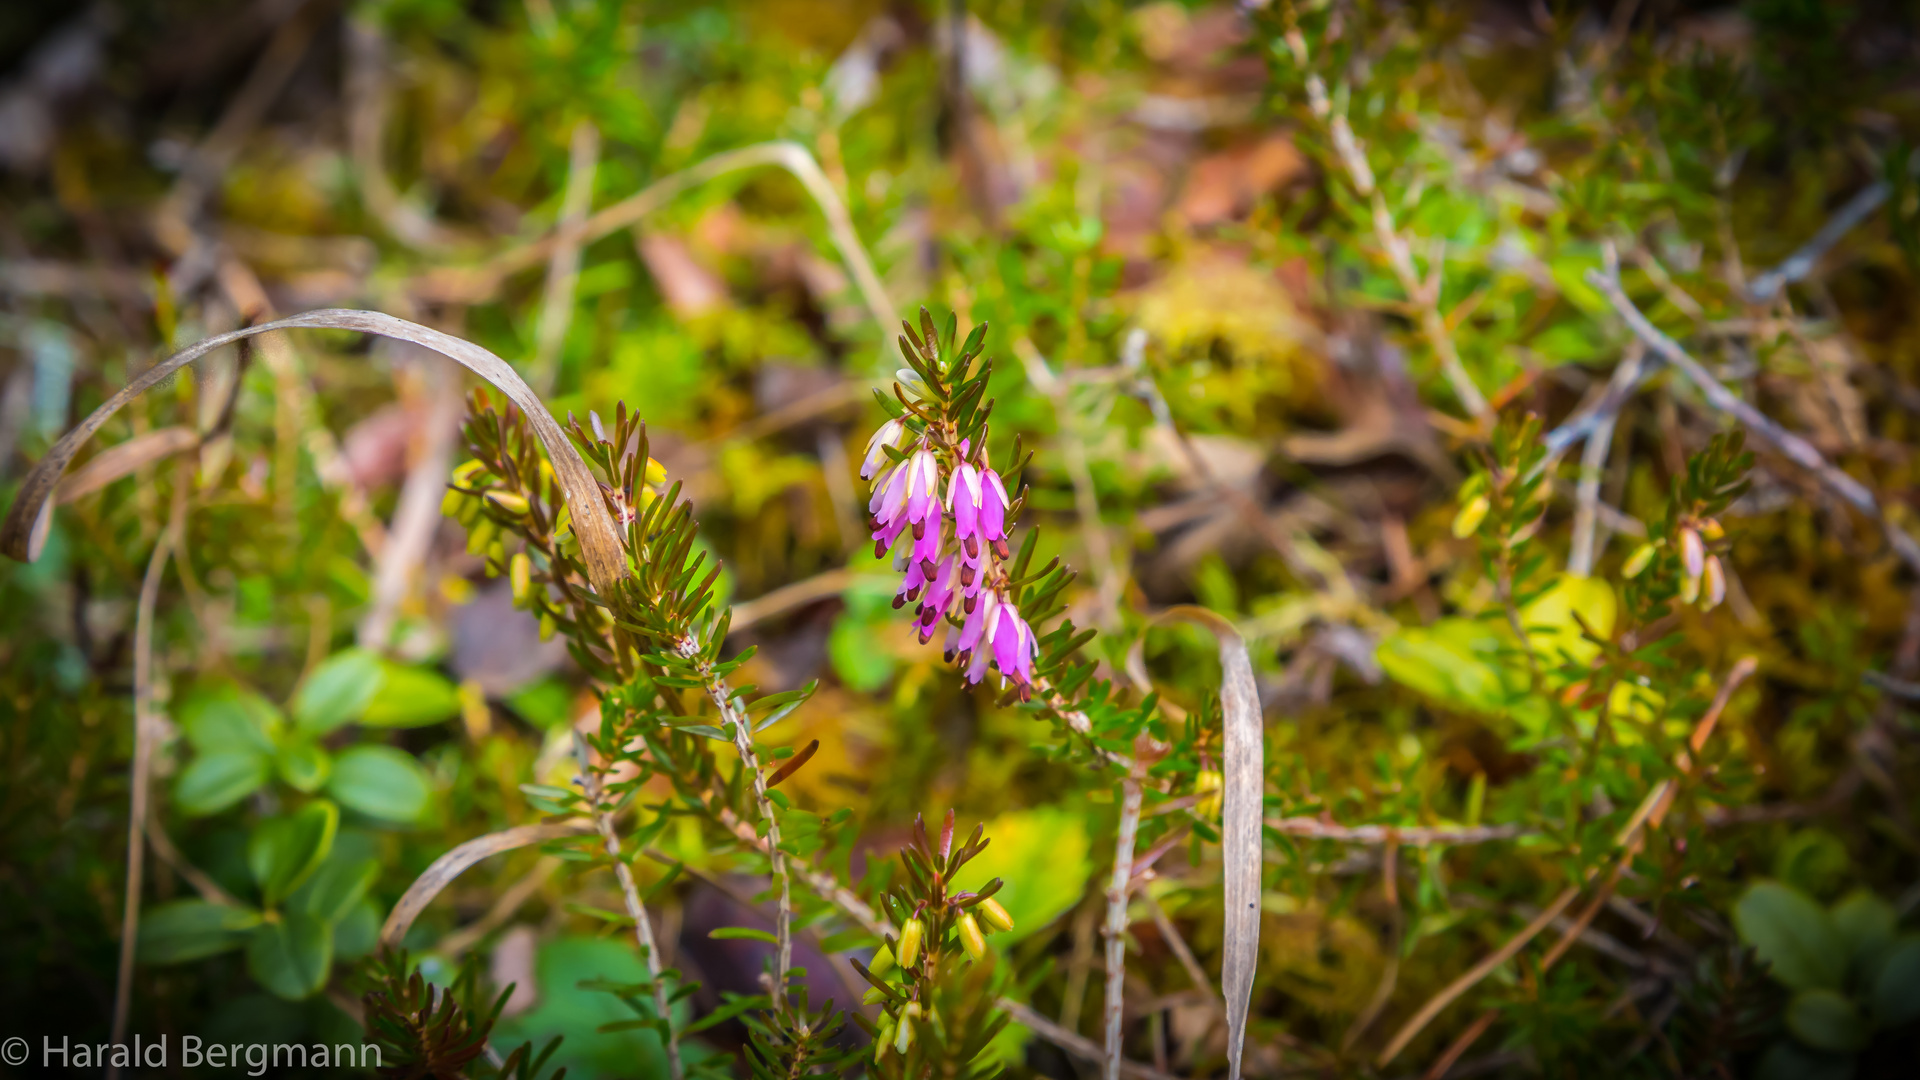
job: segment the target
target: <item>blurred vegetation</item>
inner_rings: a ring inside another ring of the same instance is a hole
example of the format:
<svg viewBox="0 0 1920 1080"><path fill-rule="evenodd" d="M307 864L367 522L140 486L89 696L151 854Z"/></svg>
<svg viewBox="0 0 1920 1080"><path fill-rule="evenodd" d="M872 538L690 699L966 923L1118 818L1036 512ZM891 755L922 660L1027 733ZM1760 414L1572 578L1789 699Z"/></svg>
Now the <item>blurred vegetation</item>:
<svg viewBox="0 0 1920 1080"><path fill-rule="evenodd" d="M1160 617L1198 604L1246 640L1266 729L1259 939L1246 1076L1906 1076L1920 1056L1920 606L1914 459L1920 444L1920 11L1910 4L1802 0L1297 4L536 0L128 0L0 12L0 486L9 505L57 439L157 360L211 335L313 308L373 308L471 340L514 364L641 523L631 593L593 599L550 470L519 416L427 349L332 329L274 333L214 353L121 409L69 470L37 561L0 566L0 1005L14 1034L106 1042L113 1027L133 820L146 834L127 1032L262 1042L378 1042L428 1075L666 1077L671 1039L690 1075L1094 1075L1107 1034L1109 878L1130 851L1118 1041L1135 1075L1224 1076L1221 650L1211 634ZM974 434L1015 493L1041 671L1083 710L968 683L894 604L899 575L873 551L861 465L871 433L928 383L905 354L923 308L984 332L993 423ZM439 856L477 836L606 812L619 835L551 836L473 864L380 952L387 913ZM746 738L779 786L758 800L724 718L775 721ZM966 925L993 879L1010 925L976 950ZM793 985L774 982L782 882L793 892ZM137 717L153 736L149 805L132 816ZM641 955L616 861L648 907L657 955ZM924 964L885 970L918 920L932 927ZM1115 757L1140 754L1137 818ZM752 836L762 810L779 822L781 858ZM953 810L963 859L927 836Z"/></svg>

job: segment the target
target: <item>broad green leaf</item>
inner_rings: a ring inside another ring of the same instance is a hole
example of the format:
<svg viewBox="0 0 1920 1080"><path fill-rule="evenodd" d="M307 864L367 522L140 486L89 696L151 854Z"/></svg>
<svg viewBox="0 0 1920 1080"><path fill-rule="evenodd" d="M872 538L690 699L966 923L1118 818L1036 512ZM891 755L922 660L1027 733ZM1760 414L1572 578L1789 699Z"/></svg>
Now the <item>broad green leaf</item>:
<svg viewBox="0 0 1920 1080"><path fill-rule="evenodd" d="M1828 913L1802 892L1777 882L1763 881L1748 888L1734 908L1734 921L1741 940L1755 948L1761 960L1770 965L1775 979L1796 990L1840 988L1846 971L1847 957L1845 946Z"/></svg>
<svg viewBox="0 0 1920 1080"><path fill-rule="evenodd" d="M249 973L265 988L282 998L297 1000L308 997L325 985L332 961L333 939L330 925L303 912L289 912L277 921L268 922L257 929L248 944L247 961Z"/></svg>
<svg viewBox="0 0 1920 1080"><path fill-rule="evenodd" d="M278 709L261 696L231 684L217 684L196 689L176 708L174 714L189 743L202 754L247 751L271 755L285 724Z"/></svg>
<svg viewBox="0 0 1920 1080"><path fill-rule="evenodd" d="M275 759L279 775L290 786L303 793L310 794L318 790L326 781L331 770L331 758L325 749L314 743L303 741L292 741L281 748Z"/></svg>
<svg viewBox="0 0 1920 1080"><path fill-rule="evenodd" d="M336 856L328 858L292 896L288 906L329 923L337 922L364 897L379 873L379 862L372 858L340 858Z"/></svg>
<svg viewBox="0 0 1920 1080"><path fill-rule="evenodd" d="M1897 1027L1920 1017L1920 935L1909 934L1901 937L1891 946L1879 968L1872 990L1872 1005L1874 1021L1881 1027Z"/></svg>
<svg viewBox="0 0 1920 1080"><path fill-rule="evenodd" d="M394 748L378 745L359 745L344 751L335 761L328 790L341 804L366 815L391 821L407 823L418 821L426 811L431 793L431 787L424 771L413 757Z"/></svg>
<svg viewBox="0 0 1920 1080"><path fill-rule="evenodd" d="M308 804L292 814L268 820L257 826L249 839L247 855L249 868L261 889L265 906L271 909L297 888L320 866L331 850L338 825L339 810L332 802L322 799Z"/></svg>
<svg viewBox="0 0 1920 1080"><path fill-rule="evenodd" d="M196 898L175 901L155 907L144 913L139 928L138 955L141 962L152 964L173 964L204 958L241 947L247 940L247 932L261 923L261 914L251 909L217 905Z"/></svg>
<svg viewBox="0 0 1920 1080"><path fill-rule="evenodd" d="M1826 989L1810 989L1796 994L1788 1006L1785 1019L1789 1030L1803 1043L1816 1049L1834 1052L1855 1052L1863 1048L1871 1037L1870 1027L1854 1002L1840 993Z"/></svg>
<svg viewBox="0 0 1920 1080"><path fill-rule="evenodd" d="M1387 634L1376 649L1376 658L1389 677L1430 699L1455 708L1485 714L1498 713L1508 696L1496 658L1502 638L1482 622L1461 618L1447 618L1427 627L1402 627Z"/></svg>
<svg viewBox="0 0 1920 1080"><path fill-rule="evenodd" d="M1535 651L1551 661L1558 661L1563 654L1577 663L1587 663L1599 652L1599 646L1584 638L1579 621L1604 640L1612 635L1617 615L1617 602L1611 584L1597 578L1581 578L1563 574L1548 589L1521 612L1521 622Z"/></svg>
<svg viewBox="0 0 1920 1080"><path fill-rule="evenodd" d="M295 695L291 707L295 722L300 731L315 736L327 733L360 717L381 688L385 675L384 664L378 656L364 649L352 648L335 654L318 665L302 683Z"/></svg>
<svg viewBox="0 0 1920 1080"><path fill-rule="evenodd" d="M266 783L272 769L271 760L266 753L251 749L241 749L202 754L189 763L174 783L174 802L187 816L206 816L229 808Z"/></svg>
<svg viewBox="0 0 1920 1080"><path fill-rule="evenodd" d="M666 1077L668 1072L662 1045L653 1030L607 1030L605 1026L635 1019L635 1012L613 995L581 984L599 980L633 984L650 977L628 934L627 941L568 935L540 944L536 957L534 985L538 992L537 1005L528 1012L502 1019L492 1040L499 1045L515 1045L529 1039L540 1045L557 1034L564 1040L548 1066L566 1068L569 1076ZM686 1001L671 1004L676 1026L684 1028L690 1018ZM697 1043L689 1040L688 1055L698 1053ZM652 1001L642 996L649 1009Z"/></svg>
<svg viewBox="0 0 1920 1080"><path fill-rule="evenodd" d="M1889 902L1862 888L1853 892L1832 907L1830 916L1847 952L1851 964L1852 986L1871 986L1896 934L1897 913Z"/></svg>
<svg viewBox="0 0 1920 1080"><path fill-rule="evenodd" d="M371 954L377 945L383 914L371 899L363 899L344 914L333 926L334 957L343 962L353 962Z"/></svg>
<svg viewBox="0 0 1920 1080"><path fill-rule="evenodd" d="M371 727L403 728L431 725L458 715L460 708L458 692L453 683L437 672L419 667L386 663L380 686L359 717L361 723Z"/></svg>
<svg viewBox="0 0 1920 1080"><path fill-rule="evenodd" d="M1089 856L1090 842L1079 814L1059 808L1039 808L1003 814L986 824L986 836L992 839L985 850L961 868L952 886L957 890L978 890L996 876L1005 882L995 898L1014 920L1014 930L989 936L995 946L1009 945L1043 928L1078 903L1094 870Z"/></svg>

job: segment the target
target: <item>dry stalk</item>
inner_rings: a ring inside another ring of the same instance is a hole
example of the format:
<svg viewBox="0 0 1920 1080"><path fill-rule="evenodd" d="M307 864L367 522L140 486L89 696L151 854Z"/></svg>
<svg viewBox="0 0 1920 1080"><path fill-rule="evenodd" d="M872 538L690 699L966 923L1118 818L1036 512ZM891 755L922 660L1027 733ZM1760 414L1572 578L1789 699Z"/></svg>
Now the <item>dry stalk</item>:
<svg viewBox="0 0 1920 1080"><path fill-rule="evenodd" d="M1127 777L1122 786L1122 800L1112 878L1105 897L1107 904L1105 962L1106 971L1103 1074L1106 1080L1118 1080L1120 1075L1125 971L1125 938L1128 925L1128 897L1143 795L1139 776Z"/></svg>

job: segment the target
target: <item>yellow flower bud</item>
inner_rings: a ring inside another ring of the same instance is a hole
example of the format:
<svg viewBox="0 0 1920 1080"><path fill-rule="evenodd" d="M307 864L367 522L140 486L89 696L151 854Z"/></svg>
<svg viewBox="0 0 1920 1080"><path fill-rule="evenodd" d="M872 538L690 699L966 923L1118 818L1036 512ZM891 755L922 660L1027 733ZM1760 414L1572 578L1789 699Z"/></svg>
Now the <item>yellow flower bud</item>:
<svg viewBox="0 0 1920 1080"><path fill-rule="evenodd" d="M891 1047L896 1035L896 1020L889 1014L883 1014L878 1022L875 1043L875 1059L876 1063L882 1059Z"/></svg>
<svg viewBox="0 0 1920 1080"><path fill-rule="evenodd" d="M902 967L910 969L916 966L919 957L925 928L921 920L916 917L906 920L898 939L898 959Z"/></svg>
<svg viewBox="0 0 1920 1080"><path fill-rule="evenodd" d="M1680 596L1682 603L1690 605L1696 602L1700 596L1701 586L1701 576L1689 576L1683 577Z"/></svg>
<svg viewBox="0 0 1920 1080"><path fill-rule="evenodd" d="M1707 518L1702 521L1700 527L1701 534L1709 541L1716 541L1724 538L1726 534L1723 525L1715 518Z"/></svg>
<svg viewBox="0 0 1920 1080"><path fill-rule="evenodd" d="M1222 792L1223 784L1223 775L1218 769L1201 769L1196 776L1195 789L1197 797L1194 810L1196 816L1209 821L1216 820L1220 816L1223 800Z"/></svg>
<svg viewBox="0 0 1920 1080"><path fill-rule="evenodd" d="M496 506L512 515L519 516L524 515L528 512L529 504L525 497L515 492L495 491L488 493L486 497Z"/></svg>
<svg viewBox="0 0 1920 1080"><path fill-rule="evenodd" d="M896 966L894 955L886 945L882 944L876 952L868 969L875 975L882 975L891 970Z"/></svg>
<svg viewBox="0 0 1920 1080"><path fill-rule="evenodd" d="M986 955L986 944L984 936L972 912L962 913L958 921L958 930L961 943L967 955L976 963L983 961Z"/></svg>
<svg viewBox="0 0 1920 1080"><path fill-rule="evenodd" d="M532 566L530 558L525 552L518 552L512 556L509 565L509 576L513 599L517 605L526 603L531 589L531 576Z"/></svg>
<svg viewBox="0 0 1920 1080"><path fill-rule="evenodd" d="M464 494L457 489L449 488L443 498L441 506L441 512L444 517L458 517L466 498Z"/></svg>
<svg viewBox="0 0 1920 1080"><path fill-rule="evenodd" d="M496 576L507 563L507 557L502 541L496 538L488 546L486 550L486 557L488 561L487 572L489 576Z"/></svg>
<svg viewBox="0 0 1920 1080"><path fill-rule="evenodd" d="M1633 552L1622 568L1622 572L1625 578L1631 579L1636 577L1646 570L1657 552L1657 544L1649 542L1641 545Z"/></svg>
<svg viewBox="0 0 1920 1080"><path fill-rule="evenodd" d="M1463 539L1477 532L1490 510L1490 501L1486 495L1477 495L1462 505L1452 524L1452 533L1455 538Z"/></svg>
<svg viewBox="0 0 1920 1080"><path fill-rule="evenodd" d="M894 1049L904 1057L909 1051L913 1041L913 1017L919 1012L917 1004L908 1004L907 1013L899 1021L895 1038Z"/></svg>
<svg viewBox="0 0 1920 1080"><path fill-rule="evenodd" d="M878 988L874 987L867 990L862 998L863 1004L879 1004L887 1000L887 994Z"/></svg>
<svg viewBox="0 0 1920 1080"><path fill-rule="evenodd" d="M491 521L483 518L472 525L468 532L467 551L476 554L484 553L499 535L499 528Z"/></svg>
<svg viewBox="0 0 1920 1080"><path fill-rule="evenodd" d="M976 909L989 926L1000 932L1008 932L1014 929L1014 921L1004 907L994 898L989 897L978 904Z"/></svg>
<svg viewBox="0 0 1920 1080"><path fill-rule="evenodd" d="M667 472L664 465L649 456L645 472L645 483L650 484L660 484L665 482L667 478Z"/></svg>
<svg viewBox="0 0 1920 1080"><path fill-rule="evenodd" d="M557 624L551 613L542 613L539 622L539 639L543 642L550 640L557 631Z"/></svg>
<svg viewBox="0 0 1920 1080"><path fill-rule="evenodd" d="M457 484L464 487L471 487L476 486L476 481L483 478L486 472L486 466L484 462L474 459L461 464L452 471L452 480Z"/></svg>

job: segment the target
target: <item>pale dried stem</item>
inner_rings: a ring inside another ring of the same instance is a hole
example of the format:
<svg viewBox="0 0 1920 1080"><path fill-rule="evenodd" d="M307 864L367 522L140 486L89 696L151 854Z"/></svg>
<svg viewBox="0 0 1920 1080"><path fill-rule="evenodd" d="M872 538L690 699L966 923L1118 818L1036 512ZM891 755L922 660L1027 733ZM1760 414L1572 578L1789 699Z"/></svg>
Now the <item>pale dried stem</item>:
<svg viewBox="0 0 1920 1080"><path fill-rule="evenodd" d="M1104 1077L1108 1080L1117 1080L1120 1075L1125 973L1125 938L1128 925L1128 897L1142 802L1142 786L1137 776L1130 776L1122 783L1122 802L1116 842L1113 873L1106 895L1107 904L1105 961L1106 979L1104 1002L1105 1012Z"/></svg>
<svg viewBox="0 0 1920 1080"><path fill-rule="evenodd" d="M509 921L541 887L561 864L561 859L545 855L527 873L501 894L481 918L448 934L436 947L436 951L451 957L457 957L494 930Z"/></svg>
<svg viewBox="0 0 1920 1080"><path fill-rule="evenodd" d="M170 517L153 550L143 580L136 611L134 686L135 749L131 766L126 885L111 1036L113 1044L123 1043L130 1014L133 970L139 934L153 752L160 722L154 703L153 643L155 611L165 566L180 544L187 510L187 477L176 478ZM118 1064L109 1066L108 1077L118 1078Z"/></svg>
<svg viewBox="0 0 1920 1080"><path fill-rule="evenodd" d="M601 141L597 127L585 120L575 126L570 143L569 171L554 237L536 333L535 353L528 380L543 396L553 391L562 348L573 320L574 298L579 275L585 222L590 211Z"/></svg>
<svg viewBox="0 0 1920 1080"><path fill-rule="evenodd" d="M662 964L647 911L640 896L629 865L622 852L612 813L603 803L602 776L592 765L584 737L576 730L573 734L575 752L581 780L594 821L621 888L628 915L635 923L636 940L648 968L655 1011L666 1027L664 1042L671 1080L681 1080L684 1074L677 1038L674 1032L668 994L662 972Z"/></svg>
<svg viewBox="0 0 1920 1080"><path fill-rule="evenodd" d="M1617 261L1609 257L1607 274L1590 269L1585 277L1589 284L1601 291L1638 339L1691 381L1710 407L1735 419L1766 444L1813 475L1819 483L1854 508L1880 524L1891 547L1910 568L1920 573L1920 543L1887 516L1873 493L1858 480L1829 463L1812 444L1776 423L1754 406L1733 394L1676 342L1652 324L1625 293L1619 281Z"/></svg>
<svg viewBox="0 0 1920 1080"><path fill-rule="evenodd" d="M1576 487L1576 506L1567 572L1576 577L1588 577L1603 545L1598 539L1600 485L1612 446L1612 438L1619 409L1639 379L1644 362L1644 349L1636 341L1615 370L1602 404L1610 402L1612 407L1599 412L1583 449L1580 472Z"/></svg>
<svg viewBox="0 0 1920 1080"><path fill-rule="evenodd" d="M1154 899L1148 891L1143 889L1141 894L1160 934L1183 968L1196 989L1206 997L1211 1008L1219 1009L1219 1002L1206 973L1191 948L1158 901Z"/></svg>
<svg viewBox="0 0 1920 1080"><path fill-rule="evenodd" d="M852 272L868 311L883 330L898 325L899 319L839 197L811 154L798 143L782 141L750 146L718 154L690 168L661 179L632 196L589 217L580 233L580 243L587 244L637 223L684 192L728 173L772 165L786 169L801 183L826 217L830 237ZM437 271L415 282L414 292L424 297L472 303L490 299L507 277L545 262L559 241L555 234L500 255L477 267Z"/></svg>
<svg viewBox="0 0 1920 1080"><path fill-rule="evenodd" d="M1265 818L1264 827L1283 834L1315 839L1365 844L1394 844L1411 846L1473 844L1504 840L1532 834L1538 830L1516 825L1460 827L1406 827L1383 825L1343 826L1309 817Z"/></svg>

